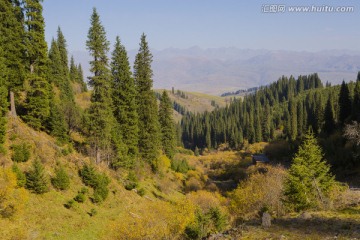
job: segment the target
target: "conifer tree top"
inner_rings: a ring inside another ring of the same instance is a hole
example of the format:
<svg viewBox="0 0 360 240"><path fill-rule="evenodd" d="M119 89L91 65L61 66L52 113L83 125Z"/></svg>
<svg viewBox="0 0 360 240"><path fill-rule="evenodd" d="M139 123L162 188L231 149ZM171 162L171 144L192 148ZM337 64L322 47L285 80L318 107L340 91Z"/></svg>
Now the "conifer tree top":
<svg viewBox="0 0 360 240"><path fill-rule="evenodd" d="M88 32L88 39L86 42L87 49L90 51L91 56L93 56L97 61L97 59L102 60L107 62L107 52L109 51L109 47L110 43L109 42L106 38L106 33L104 28L101 23L100 18L100 17L97 12L96 8L93 8L93 12L91 18L91 26Z"/></svg>

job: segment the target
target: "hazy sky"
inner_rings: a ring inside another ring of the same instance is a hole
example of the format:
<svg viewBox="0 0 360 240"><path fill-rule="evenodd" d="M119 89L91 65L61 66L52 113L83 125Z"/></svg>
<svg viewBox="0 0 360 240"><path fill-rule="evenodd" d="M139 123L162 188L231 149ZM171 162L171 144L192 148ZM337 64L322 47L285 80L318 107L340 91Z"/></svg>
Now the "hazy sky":
<svg viewBox="0 0 360 240"><path fill-rule="evenodd" d="M204 48L231 47L258 49L309 51L317 51L327 49L341 49L360 50L360 33L359 29L360 17L360 1L333 1L327 0L319 1L300 1L296 0L286 1L282 0L260 1L218 0L56 0L45 0L43 4L46 24L46 38L48 42L56 35L56 28L60 25L68 43L69 51L86 50L85 44L89 27L92 8L96 7L107 33L108 40L113 43L116 35L119 35L123 43L128 50L137 48L142 31L146 34L151 48L162 50L169 47L182 48L197 46ZM318 13L292 13L288 11L288 6L354 6L354 13L332 13L326 12ZM263 13L262 9L268 11L269 4L275 4L287 5L285 13Z"/></svg>

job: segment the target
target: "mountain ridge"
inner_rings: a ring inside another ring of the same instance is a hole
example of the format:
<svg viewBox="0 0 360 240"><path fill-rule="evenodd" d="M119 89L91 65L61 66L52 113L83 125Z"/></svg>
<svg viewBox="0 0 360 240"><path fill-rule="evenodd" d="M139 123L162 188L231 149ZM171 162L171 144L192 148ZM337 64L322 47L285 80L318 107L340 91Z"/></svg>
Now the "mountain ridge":
<svg viewBox="0 0 360 240"><path fill-rule="evenodd" d="M162 50L152 50L153 56L154 88L162 88L171 89L172 87L188 91L195 91L210 94L220 95L221 93L265 85L277 80L279 76L285 75L290 76L306 75L317 72L322 81L337 84L343 80L348 81L352 80L356 74L360 69L360 51L342 50L325 50L317 52L301 51L275 50L258 49L256 50L235 48L237 47L213 48L203 49L195 46L187 49L169 48ZM89 60L88 53L84 51L75 51L73 54L76 60L83 65L85 76L89 76ZM130 63L134 62L135 56L138 50L130 50L128 53Z"/></svg>

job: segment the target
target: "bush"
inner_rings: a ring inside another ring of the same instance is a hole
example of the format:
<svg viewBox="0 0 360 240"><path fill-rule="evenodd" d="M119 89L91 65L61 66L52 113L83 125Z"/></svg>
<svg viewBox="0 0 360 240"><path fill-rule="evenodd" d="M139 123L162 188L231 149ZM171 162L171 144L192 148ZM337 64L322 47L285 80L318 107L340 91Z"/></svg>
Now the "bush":
<svg viewBox="0 0 360 240"><path fill-rule="evenodd" d="M55 171L55 177L51 179L52 185L57 189L61 190L65 190L69 189L70 185L70 180L68 175L63 166L59 166Z"/></svg>
<svg viewBox="0 0 360 240"><path fill-rule="evenodd" d="M79 172L85 185L92 187L94 190L94 194L92 200L95 203L99 203L103 201L107 198L109 191L107 187L110 182L110 179L104 174L97 173L97 172L93 166L85 165L84 166Z"/></svg>
<svg viewBox="0 0 360 240"><path fill-rule="evenodd" d="M90 211L89 213L88 211L89 216L92 217L96 215L97 213L96 209L92 208Z"/></svg>
<svg viewBox="0 0 360 240"><path fill-rule="evenodd" d="M140 194L141 197L145 195L145 189L144 188L140 188L137 192L139 196Z"/></svg>
<svg viewBox="0 0 360 240"><path fill-rule="evenodd" d="M266 206L269 208L270 212L276 215L282 215L285 210L284 206L281 200L283 199L283 186L286 173L285 170L279 167L274 167L268 166L267 171L263 171L256 167L251 167L249 171L253 171L255 172L246 180L241 182L237 188L230 195L230 209L238 218L245 219L257 217L262 208ZM257 168L258 172L255 171Z"/></svg>
<svg viewBox="0 0 360 240"><path fill-rule="evenodd" d="M197 146L196 146L194 151L194 155L197 156L201 155L200 154L200 152Z"/></svg>
<svg viewBox="0 0 360 240"><path fill-rule="evenodd" d="M190 177L185 183L185 188L186 192L197 191L201 189L202 189L203 185L202 187L202 182L198 179L194 177Z"/></svg>
<svg viewBox="0 0 360 240"><path fill-rule="evenodd" d="M12 155L11 157L14 162L25 162L29 160L30 156L30 145L29 145L26 143L20 143L22 144L15 145L15 144L11 146L11 148L13 151Z"/></svg>
<svg viewBox="0 0 360 240"><path fill-rule="evenodd" d="M46 176L45 177L45 172L44 167L41 162L38 159L33 162L32 168L33 166L33 169L29 171L26 175L26 183L25 187L30 190L37 194L42 194L49 191L48 180Z"/></svg>
<svg viewBox="0 0 360 240"><path fill-rule="evenodd" d="M134 189L138 187L138 180L136 174L132 171L131 170L128 174L127 180L126 180L125 184L125 188L126 190L130 190Z"/></svg>
<svg viewBox="0 0 360 240"><path fill-rule="evenodd" d="M187 226L185 233L189 239L200 239L210 233L219 232L223 230L227 225L227 219L226 208L221 205L225 203L225 198L218 193L214 193L201 190L202 191L194 192L187 194L187 199L191 202L198 207L196 214L196 221Z"/></svg>
<svg viewBox="0 0 360 240"><path fill-rule="evenodd" d="M106 239L125 239L129 240L148 239L183 239L182 236L186 226L190 225L191 222L194 222L194 206L186 201L175 202L153 201L148 201L147 204L142 204L138 206L129 214L124 216L121 221L110 223L104 237Z"/></svg>
<svg viewBox="0 0 360 240"><path fill-rule="evenodd" d="M98 175L95 168L91 165L89 165L85 164L81 170L79 171L79 175L80 175L84 184L93 188L97 185L98 178L97 180Z"/></svg>
<svg viewBox="0 0 360 240"><path fill-rule="evenodd" d="M193 156L194 154L194 152L192 150L183 148L181 147L177 147L177 149L176 149L178 153L182 154L187 155Z"/></svg>
<svg viewBox="0 0 360 240"><path fill-rule="evenodd" d="M221 211L219 207L212 207L208 213L207 214L209 215L213 225L213 228L218 232L224 230L227 225L227 218L226 214L225 214Z"/></svg>
<svg viewBox="0 0 360 240"><path fill-rule="evenodd" d="M74 199L76 202L81 203L85 202L86 198L85 194L84 194L80 192L74 197Z"/></svg>
<svg viewBox="0 0 360 240"><path fill-rule="evenodd" d="M175 159L171 161L171 169L177 172L184 173L184 174L188 172L188 171L193 169L189 164L186 159L179 160Z"/></svg>
<svg viewBox="0 0 360 240"><path fill-rule="evenodd" d="M12 167L12 171L15 173L17 181L17 186L20 187L25 187L26 183L26 177L24 173L20 170L18 166L14 163Z"/></svg>
<svg viewBox="0 0 360 240"><path fill-rule="evenodd" d="M23 209L28 198L28 192L22 188L18 188L17 185L16 175L11 169L7 168L2 168L0 171L0 217L6 218L10 218Z"/></svg>
<svg viewBox="0 0 360 240"><path fill-rule="evenodd" d="M100 180L102 181L94 190L94 195L92 199L94 203L99 203L105 200L107 197L109 193L109 191L107 187L108 183L109 183L108 179Z"/></svg>
<svg viewBox="0 0 360 240"><path fill-rule="evenodd" d="M202 239L212 233L218 232L224 230L225 226L227 225L227 221L226 216L218 209L220 208L211 208L208 212L204 213L200 210L196 211L196 216L195 221L190 224L186 227L184 232L187 238L190 239Z"/></svg>
<svg viewBox="0 0 360 240"><path fill-rule="evenodd" d="M86 194L88 193L88 189L84 187L83 187L74 198L75 201L79 203L82 203L86 201Z"/></svg>
<svg viewBox="0 0 360 240"><path fill-rule="evenodd" d="M70 200L66 203L64 205L65 208L70 209L74 207L75 205L75 201L72 199Z"/></svg>

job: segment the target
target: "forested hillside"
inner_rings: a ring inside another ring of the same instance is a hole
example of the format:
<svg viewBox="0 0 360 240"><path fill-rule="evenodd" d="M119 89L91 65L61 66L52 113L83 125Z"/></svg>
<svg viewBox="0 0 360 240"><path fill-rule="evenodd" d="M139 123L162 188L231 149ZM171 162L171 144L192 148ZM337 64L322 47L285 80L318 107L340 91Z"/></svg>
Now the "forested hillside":
<svg viewBox="0 0 360 240"><path fill-rule="evenodd" d="M358 102L360 98L360 79L358 74L356 82L344 83L340 86L323 85L317 74L306 76L299 76L297 80L293 77L283 77L268 86L259 88L255 93L236 100L226 107L201 114L188 113L182 120L182 137L185 147L193 149L216 149L220 145L226 143L232 149L241 149L245 141L251 143L263 141L267 142L284 140L288 142L290 152L294 152L299 142L309 128L318 136L325 151L325 155L334 167L342 169L359 166L360 162L357 156L358 148L342 135L344 128L359 120L359 111ZM287 159L290 160L291 156L287 154Z"/></svg>
<svg viewBox="0 0 360 240"><path fill-rule="evenodd" d="M91 57L91 74L85 82L81 66L68 53L67 41L60 27L48 47L44 34L45 21L42 15L42 0L0 0L0 239L218 239L241 238L260 239L265 238L312 239L337 237L347 239L360 237L360 192L348 186L359 184L360 72L356 81L337 86L323 85L317 74L289 78L285 77L242 98L224 98L174 90L153 91L152 55L145 32L140 37L139 48L133 64L129 62L128 53L118 35L111 47L98 11L94 7L90 19L86 45ZM174 110L178 113L179 121L174 120ZM271 161L256 161L267 156Z"/></svg>

